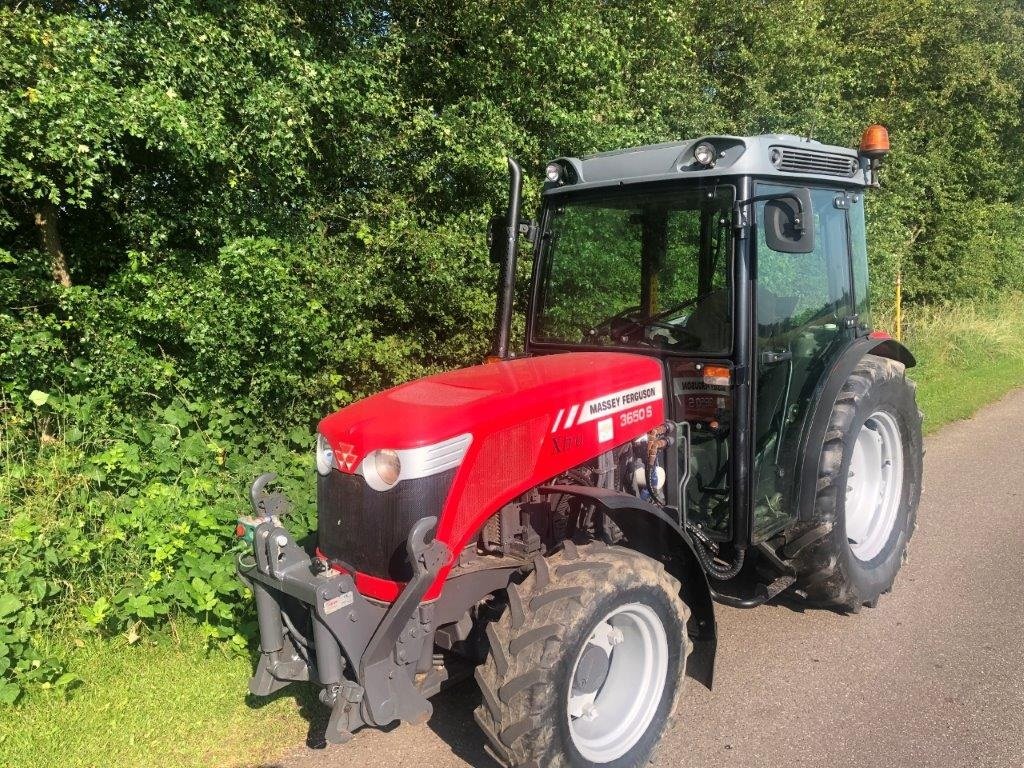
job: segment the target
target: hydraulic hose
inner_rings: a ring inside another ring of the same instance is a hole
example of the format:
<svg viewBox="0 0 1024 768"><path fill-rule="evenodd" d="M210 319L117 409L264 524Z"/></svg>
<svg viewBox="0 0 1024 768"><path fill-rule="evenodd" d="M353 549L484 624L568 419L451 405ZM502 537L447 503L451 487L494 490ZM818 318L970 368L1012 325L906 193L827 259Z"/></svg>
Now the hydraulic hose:
<svg viewBox="0 0 1024 768"><path fill-rule="evenodd" d="M746 550L742 548L737 549L733 562L727 566L721 566L714 562L714 558L710 555L703 542L698 540L694 549L701 564L709 576L721 581L725 581L734 577L740 572L745 561Z"/></svg>
<svg viewBox="0 0 1024 768"><path fill-rule="evenodd" d="M656 450L648 453L648 460L646 468L646 474L648 490L653 500L659 505L664 506L666 502L662 493L656 486L658 464Z"/></svg>
<svg viewBox="0 0 1024 768"><path fill-rule="evenodd" d="M299 645L308 650L312 648L312 643L301 633L296 629L287 611L283 610L282 609L281 614L287 629L293 640Z"/></svg>

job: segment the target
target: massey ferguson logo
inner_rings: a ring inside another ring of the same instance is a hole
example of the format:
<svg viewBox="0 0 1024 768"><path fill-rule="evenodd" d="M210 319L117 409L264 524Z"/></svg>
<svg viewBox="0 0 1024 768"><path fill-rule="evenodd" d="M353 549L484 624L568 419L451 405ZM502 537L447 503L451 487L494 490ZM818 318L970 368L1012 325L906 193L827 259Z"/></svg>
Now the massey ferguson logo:
<svg viewBox="0 0 1024 768"><path fill-rule="evenodd" d="M662 384L660 380L655 380L648 383L604 395L581 404L574 404L568 409L559 409L551 430L553 434L593 420L641 405L661 400L662 396Z"/></svg>
<svg viewBox="0 0 1024 768"><path fill-rule="evenodd" d="M348 444L338 444L336 455L341 466L345 471L350 472L354 469L357 463L358 456L354 451L355 446Z"/></svg>

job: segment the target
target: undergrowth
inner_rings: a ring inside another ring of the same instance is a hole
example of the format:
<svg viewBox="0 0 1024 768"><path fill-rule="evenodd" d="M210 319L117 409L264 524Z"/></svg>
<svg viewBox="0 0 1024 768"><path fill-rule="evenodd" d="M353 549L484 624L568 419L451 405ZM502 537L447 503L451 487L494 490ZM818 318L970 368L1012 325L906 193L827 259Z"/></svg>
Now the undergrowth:
<svg viewBox="0 0 1024 768"><path fill-rule="evenodd" d="M194 621L204 639L244 651L251 631L251 603L233 570L234 519L247 508L245 486L261 471L275 471L295 504L290 524L299 535L310 526L313 509L307 473L312 435L304 428L280 439L261 435L258 427L226 408L178 400L146 417L124 422L106 439L96 437L90 417L103 418L87 399L36 392L25 407L7 400L0 403L4 420L0 435L0 550L6 567L0 577L0 702L12 704L27 686L67 688L78 681L59 654L45 653L40 637L120 634L130 644L161 628L173 617Z"/></svg>
<svg viewBox="0 0 1024 768"><path fill-rule="evenodd" d="M981 406L998 398L1010 389L1024 385L1024 296L1016 293L992 303L977 305L958 304L915 308L909 315L905 327L905 341L917 358L918 364L910 373L918 383L919 406L925 412L925 432L931 432L952 421L968 418Z"/></svg>

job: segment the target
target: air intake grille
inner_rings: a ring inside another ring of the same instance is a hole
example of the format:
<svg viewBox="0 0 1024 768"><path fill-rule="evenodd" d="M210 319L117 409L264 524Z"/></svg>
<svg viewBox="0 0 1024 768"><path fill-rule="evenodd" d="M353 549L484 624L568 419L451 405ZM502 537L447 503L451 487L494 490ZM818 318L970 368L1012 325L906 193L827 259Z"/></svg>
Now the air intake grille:
<svg viewBox="0 0 1024 768"><path fill-rule="evenodd" d="M780 171L798 173L810 173L848 178L853 176L857 171L858 165L856 158L836 153L806 149L798 149L790 147L772 147L770 156L773 163Z"/></svg>
<svg viewBox="0 0 1024 768"><path fill-rule="evenodd" d="M393 581L406 582L413 576L413 568L407 557L405 542L411 528L421 517L439 516L455 475L456 467L430 476L403 480L388 491L379 492L370 487L362 477L332 470L327 477L317 475L318 546L322 553L332 560L337 561L346 569Z"/></svg>

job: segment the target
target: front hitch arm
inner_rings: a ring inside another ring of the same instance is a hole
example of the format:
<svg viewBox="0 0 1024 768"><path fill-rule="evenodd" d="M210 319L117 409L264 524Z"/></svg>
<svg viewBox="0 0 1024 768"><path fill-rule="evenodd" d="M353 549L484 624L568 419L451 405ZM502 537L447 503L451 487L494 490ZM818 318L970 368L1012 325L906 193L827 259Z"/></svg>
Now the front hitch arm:
<svg viewBox="0 0 1024 768"><path fill-rule="evenodd" d="M280 518L288 510L289 505L283 491L267 492L265 489L267 485L276 481L277 477L276 473L263 473L252 483L249 493L250 503L256 518Z"/></svg>
<svg viewBox="0 0 1024 768"><path fill-rule="evenodd" d="M451 555L449 548L437 539L426 540L432 535L437 523L435 516L419 519L412 529L407 541L407 552L414 569L414 575L387 612L368 643L359 665L361 680L367 692L365 701L370 715L377 724L383 725L397 718L415 724L426 722L432 711L432 705L414 686L408 675L393 675L391 656L401 635L417 607L423 612L432 613L433 606L420 606L422 598ZM421 624L432 624L432 616L420 616Z"/></svg>

